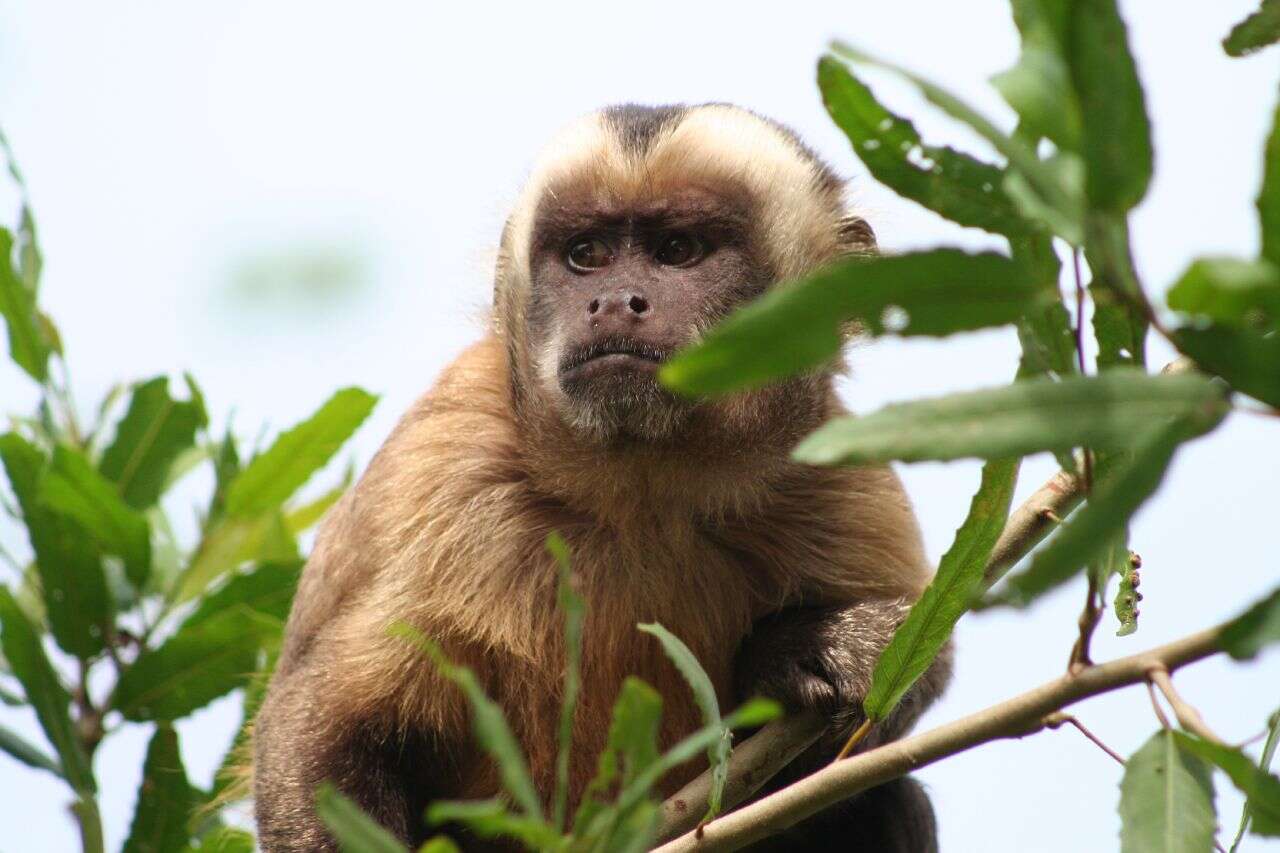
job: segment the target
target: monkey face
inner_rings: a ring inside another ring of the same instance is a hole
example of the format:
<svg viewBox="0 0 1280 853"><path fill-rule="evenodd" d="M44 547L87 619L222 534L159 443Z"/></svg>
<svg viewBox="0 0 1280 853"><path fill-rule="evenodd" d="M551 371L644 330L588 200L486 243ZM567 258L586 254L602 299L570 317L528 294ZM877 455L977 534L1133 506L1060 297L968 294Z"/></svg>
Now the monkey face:
<svg viewBox="0 0 1280 853"><path fill-rule="evenodd" d="M652 441L674 438L697 406L671 394L659 385L656 376L659 365L677 350L697 340L704 331L738 305L763 291L770 277L749 250L749 211L734 193L689 187L624 204L560 192L540 208L531 265L530 333L538 360L536 370L541 388L571 425L602 440L623 437Z"/></svg>
<svg viewBox="0 0 1280 853"><path fill-rule="evenodd" d="M622 441L725 447L768 441L781 447L805 424L816 423L828 402L829 382L815 375L716 401L691 401L670 395L656 381L657 367L675 351L698 340L714 323L776 282L797 278L851 250L865 250L871 238L866 228L848 230L841 180L787 129L742 109L723 105L652 107L626 105L587 116L560 132L539 160L505 228L495 284L496 326L506 338L514 392L525 424L568 426L578 438L607 443Z"/></svg>

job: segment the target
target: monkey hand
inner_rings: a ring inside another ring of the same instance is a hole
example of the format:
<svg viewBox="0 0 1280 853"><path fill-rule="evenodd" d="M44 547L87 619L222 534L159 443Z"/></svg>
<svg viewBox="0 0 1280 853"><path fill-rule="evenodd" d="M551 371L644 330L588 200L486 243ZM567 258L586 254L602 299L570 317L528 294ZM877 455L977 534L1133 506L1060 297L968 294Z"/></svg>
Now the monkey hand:
<svg viewBox="0 0 1280 853"><path fill-rule="evenodd" d="M760 694L780 701L788 712L813 711L830 720L829 737L839 741L865 720L862 705L870 685L872 674L880 654L911 607L909 600L867 600L838 607L795 607L761 619L739 649L735 663L735 686L739 698ZM950 650L949 646L887 719L876 727L872 741L876 743L894 739L909 728L945 686L950 676Z"/></svg>

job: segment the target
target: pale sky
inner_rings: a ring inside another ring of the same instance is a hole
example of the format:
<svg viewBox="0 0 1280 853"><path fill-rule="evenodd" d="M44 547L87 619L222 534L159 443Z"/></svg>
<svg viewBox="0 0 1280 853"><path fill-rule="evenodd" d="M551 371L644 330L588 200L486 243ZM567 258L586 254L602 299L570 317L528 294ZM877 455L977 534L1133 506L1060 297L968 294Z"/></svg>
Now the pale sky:
<svg viewBox="0 0 1280 853"><path fill-rule="evenodd" d="M61 326L82 408L90 408L113 381L191 369L202 382L218 425L233 411L241 435L286 426L305 415L339 385L360 384L383 398L352 448L363 465L403 410L477 330L490 287L489 266L504 213L536 150L555 128L579 114L613 102L733 101L789 123L846 175L885 249L999 246L1000 240L949 224L874 184L822 109L812 73L824 43L837 36L921 71L1009 125L1010 114L984 80L1014 62L1018 43L1003 0L816 3L489 4L270 2L171 3L149 0L110 4L64 0L0 0L0 120L28 177L47 257L42 302ZM1158 161L1152 191L1135 218L1135 252L1147 285L1158 296L1197 255L1256 253L1255 210L1261 147L1276 96L1280 49L1245 60L1228 60L1217 42L1256 0L1124 2L1153 119ZM1214 435L1189 447L1133 528L1133 546L1144 557L1142 624L1136 636L1115 639L1111 617L1099 630L1098 657L1132 653L1224 619L1271 588L1280 575L1275 534L1280 422L1238 414ZM1101 851L1117 847L1119 766L1070 730L982 747L921 771L938 811L944 851ZM1056 676L1065 664L1083 591L1076 583L1027 613L967 616L958 629L957 681L920 726L952 720ZM931 342L881 341L855 350L844 396L855 410L871 411L890 401L1004 383L1012 374L1017 343L1007 330ZM1274 651L1250 667L1212 660L1177 675L1179 687L1228 741L1251 738L1280 703L1280 654ZM78 843L57 781L0 756L0 846L10 850L73 850ZM302 309L284 293L229 297L232 282L260 282L244 268L319 248L354 267L355 293L319 294ZM978 480L975 463L902 467L935 560L947 546ZM117 849L127 833L149 728L128 725L97 756L108 845ZM1131 688L1074 709L1097 734L1125 755L1157 727L1144 691ZM236 703L224 700L179 725L192 780L207 785L236 724ZM928 142L986 152L964 129L928 110L903 86L876 76L881 96L914 119ZM5 366L0 369L0 411L23 410L35 400L23 376ZM1228 840L1238 820L1240 799L1219 775L1219 812ZM1053 473L1050 459L1034 459L1023 468L1022 497ZM0 707L0 722L40 738L31 716ZM1169 360L1167 348L1151 346L1152 365ZM14 196L0 192L6 218ZM0 541L23 544L11 528ZM189 529L190 508L175 507Z"/></svg>

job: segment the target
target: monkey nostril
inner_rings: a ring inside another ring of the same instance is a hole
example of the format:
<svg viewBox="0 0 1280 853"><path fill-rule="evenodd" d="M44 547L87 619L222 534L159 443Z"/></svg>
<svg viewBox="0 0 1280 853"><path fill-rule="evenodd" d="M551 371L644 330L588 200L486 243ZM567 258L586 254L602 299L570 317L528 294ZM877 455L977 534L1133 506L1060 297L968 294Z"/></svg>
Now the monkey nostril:
<svg viewBox="0 0 1280 853"><path fill-rule="evenodd" d="M645 314L649 309L649 304L647 300L642 297L633 295L629 298L628 305L631 311L637 314Z"/></svg>
<svg viewBox="0 0 1280 853"><path fill-rule="evenodd" d="M600 305L599 299L593 299L589 304L588 309L590 314L594 314L598 312Z"/></svg>

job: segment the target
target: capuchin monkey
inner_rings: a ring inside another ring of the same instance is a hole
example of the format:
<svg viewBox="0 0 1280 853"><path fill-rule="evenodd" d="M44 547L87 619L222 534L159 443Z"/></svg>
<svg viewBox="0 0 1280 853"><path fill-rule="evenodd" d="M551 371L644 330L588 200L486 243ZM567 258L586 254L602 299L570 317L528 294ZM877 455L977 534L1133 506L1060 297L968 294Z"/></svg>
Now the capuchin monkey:
<svg viewBox="0 0 1280 853"><path fill-rule="evenodd" d="M624 677L639 676L663 695L661 742L666 748L702 724L691 690L639 622L659 622L684 641L707 670L726 709L759 694L830 718L829 733L765 788L767 792L821 767L863 718L861 707L877 657L931 576L917 523L898 478L888 467L814 468L789 460L796 441L844 410L832 387L839 365L724 398L686 400L657 381L658 366L745 302L846 255L875 251L872 230L844 207L842 181L786 128L738 107L718 104L692 107L613 106L564 129L538 161L503 233L496 273L491 331L459 357L400 421L357 485L328 513L299 585L277 669L254 727L254 785L260 845L268 852L337 849L313 808L316 787L328 779L396 835L413 844L430 834L422 813L432 799L490 798L500 791L496 769L471 737L466 701L414 645L387 633L400 620L439 642L451 659L470 668L508 717L545 799L552 795L565 651L555 563L543 544L557 530L571 548L575 584L586 602L581 693L573 727L570 808L579 801L606 740L612 707ZM936 849L933 810L918 783L902 778L824 811L760 846L780 850L928 851ZM863 749L902 735L947 684L951 658L945 653L863 745ZM693 760L661 780L667 796L706 768ZM467 849L487 849L460 830L453 835Z"/></svg>

